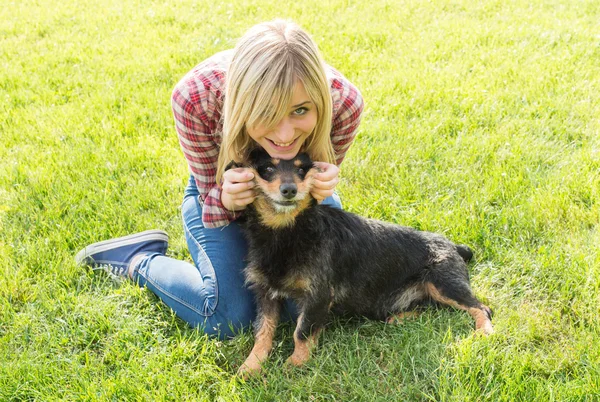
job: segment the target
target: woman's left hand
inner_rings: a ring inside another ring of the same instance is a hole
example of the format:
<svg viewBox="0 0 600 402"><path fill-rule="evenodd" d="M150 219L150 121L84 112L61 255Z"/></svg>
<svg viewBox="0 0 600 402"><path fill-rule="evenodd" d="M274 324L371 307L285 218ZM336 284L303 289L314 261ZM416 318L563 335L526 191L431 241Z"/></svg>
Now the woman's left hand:
<svg viewBox="0 0 600 402"><path fill-rule="evenodd" d="M320 204L324 199L333 195L335 188L339 181L339 169L336 165L323 162L314 162L314 166L321 170L321 172L317 173L313 176L314 179L311 194Z"/></svg>

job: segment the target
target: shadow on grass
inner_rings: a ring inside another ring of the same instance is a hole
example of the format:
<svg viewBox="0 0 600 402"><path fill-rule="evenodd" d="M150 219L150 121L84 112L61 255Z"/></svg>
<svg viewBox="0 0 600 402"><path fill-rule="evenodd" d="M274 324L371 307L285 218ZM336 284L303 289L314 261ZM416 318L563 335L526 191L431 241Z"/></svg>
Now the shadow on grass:
<svg viewBox="0 0 600 402"><path fill-rule="evenodd" d="M446 355L445 349L453 343L472 336L474 332L474 324L466 313L448 308L427 307L417 318L393 325L367 319L338 317L333 318L320 338L319 346L306 366L301 368L289 368L284 362L293 351L293 324L287 323L279 326L275 341L275 347L268 362L264 366L264 373L257 378L250 380L244 388L245 397L249 400L293 400L295 395L322 400L398 400L398 398L412 400L430 400L438 388L437 373ZM245 333L226 347L223 356L227 361L224 368L233 374L252 346L252 334Z"/></svg>
<svg viewBox="0 0 600 402"><path fill-rule="evenodd" d="M446 348L474 335L474 323L467 313L450 308L429 306L421 309L419 316L396 325L355 317L332 317L320 338L319 345L304 368L290 368L284 364L294 349L293 333L296 323L282 323L278 328L271 357L265 364L262 375L239 385L245 400L292 400L299 395L304 399L313 397L317 400L429 400L434 399L439 387L438 373L448 355ZM151 292L144 290L141 298L137 289L112 280L104 272L93 276L89 290L103 294L118 291L129 295L127 305L139 315L152 315L151 322L159 323L161 337L170 338L168 349L175 349L184 340L193 344L193 348L199 351L208 347L216 370L233 377L253 346L254 338L249 328L233 339L222 341L205 337L200 329L193 328L179 318Z"/></svg>

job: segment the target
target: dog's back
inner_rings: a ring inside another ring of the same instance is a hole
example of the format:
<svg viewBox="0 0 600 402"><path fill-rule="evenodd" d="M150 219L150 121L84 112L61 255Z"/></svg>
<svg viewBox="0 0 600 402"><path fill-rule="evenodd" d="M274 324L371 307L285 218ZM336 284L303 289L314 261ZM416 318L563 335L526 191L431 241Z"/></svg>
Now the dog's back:
<svg viewBox="0 0 600 402"><path fill-rule="evenodd" d="M364 218L348 212L327 206L315 204L307 208L296 217L294 225L276 230L268 230L261 223L255 208L250 206L247 226L250 249L249 259L271 279L270 286L279 289L280 295L293 296L292 292L287 295L283 287L290 276L311 278L312 286L331 289L333 296L333 309L339 312L356 314L372 318L385 319L391 312L392 300L408 290L411 295L410 300L406 299L401 303L406 310L425 298L425 293L411 288L428 280L429 275L435 274L435 264L444 261L453 267L453 280L469 281L466 266L455 245L440 235Z"/></svg>

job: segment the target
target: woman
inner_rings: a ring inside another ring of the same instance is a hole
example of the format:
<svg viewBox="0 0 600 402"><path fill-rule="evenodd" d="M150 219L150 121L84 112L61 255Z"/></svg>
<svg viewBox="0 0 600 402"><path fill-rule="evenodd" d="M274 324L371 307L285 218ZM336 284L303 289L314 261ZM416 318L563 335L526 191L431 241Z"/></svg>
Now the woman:
<svg viewBox="0 0 600 402"><path fill-rule="evenodd" d="M200 63L177 84L172 94L172 106L179 140L191 174L184 196L182 211L185 235L194 264L164 256L169 242L165 232L153 230L93 244L80 251L76 257L77 262L103 268L116 275L127 277L157 294L181 318L193 326L201 326L207 334L225 338L248 326L255 315L253 296L244 285L243 269L247 246L236 219L254 199L252 174L244 168L223 171L231 160L242 161L250 150L257 146L262 147L273 157L289 159L306 150L323 171L315 177L313 197L323 203L341 208L339 197L333 192L338 181L339 167L357 131L363 107L362 97L357 89L337 71L324 63L315 43L306 32L291 22L277 20L253 26L240 40L234 49L219 53Z"/></svg>

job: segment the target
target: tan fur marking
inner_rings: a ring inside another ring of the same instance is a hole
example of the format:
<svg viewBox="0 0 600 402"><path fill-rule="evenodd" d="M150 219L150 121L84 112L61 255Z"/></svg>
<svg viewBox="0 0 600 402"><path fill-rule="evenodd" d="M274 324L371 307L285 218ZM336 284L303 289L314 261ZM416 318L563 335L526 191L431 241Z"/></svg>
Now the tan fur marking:
<svg viewBox="0 0 600 402"><path fill-rule="evenodd" d="M307 196L298 202L297 212L298 214L307 208L310 204L312 200L312 198Z"/></svg>
<svg viewBox="0 0 600 402"><path fill-rule="evenodd" d="M440 303L452 306L452 307L466 311L468 308L459 304L459 303L451 299L444 297L432 283L428 283L425 285L426 291L431 298Z"/></svg>
<svg viewBox="0 0 600 402"><path fill-rule="evenodd" d="M442 295L436 287L431 283L427 283L425 286L427 292L431 298L440 303L446 304L458 309L466 311L470 314L475 321L476 327L476 331L484 335L490 335L493 331L493 327L489 318L484 310L480 308L469 307L462 305L457 302Z"/></svg>
<svg viewBox="0 0 600 402"><path fill-rule="evenodd" d="M297 159L295 160L294 161L294 166L298 167L302 166L302 161L298 159Z"/></svg>
<svg viewBox="0 0 600 402"><path fill-rule="evenodd" d="M309 193L313 186L314 176L315 172L317 171L313 168L308 171L304 178L304 180L300 180L298 176L295 179L298 189L298 193Z"/></svg>
<svg viewBox="0 0 600 402"><path fill-rule="evenodd" d="M263 187L264 192L273 196L275 196L279 193L279 189L281 184L279 178L271 182L265 180L259 177L257 181L259 186L260 185L262 189Z"/></svg>
<svg viewBox="0 0 600 402"><path fill-rule="evenodd" d="M387 318L386 323L391 324L401 324L407 319L413 319L419 316L419 313L415 311L409 311L407 312L402 312Z"/></svg>
<svg viewBox="0 0 600 402"><path fill-rule="evenodd" d="M286 363L291 364L297 367L301 366L309 360L311 352L318 344L318 338L320 330L316 331L304 341L300 340L297 336L297 331L294 332L294 336L295 348L293 354L287 359ZM298 320L298 328L301 323L303 319L302 313Z"/></svg>
<svg viewBox="0 0 600 402"><path fill-rule="evenodd" d="M484 335L491 335L494 331L491 322L488 317L487 313L480 309L474 308L469 308L468 313L474 318L476 325L476 331Z"/></svg>
<svg viewBox="0 0 600 402"><path fill-rule="evenodd" d="M309 278L305 278L297 275L291 275L285 278L284 285L286 287L293 290L306 291L310 290L311 282Z"/></svg>
<svg viewBox="0 0 600 402"><path fill-rule="evenodd" d="M292 225L299 211L295 210L289 213L277 213L269 201L265 197L255 198L254 205L261 218L261 222L266 226L277 229Z"/></svg>
<svg viewBox="0 0 600 402"><path fill-rule="evenodd" d="M278 321L277 317L264 316L263 319L262 324L256 335L254 347L245 361L239 369L238 372L244 378L248 378L249 376L259 372L261 368L261 363L266 360L273 346L273 340Z"/></svg>

